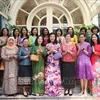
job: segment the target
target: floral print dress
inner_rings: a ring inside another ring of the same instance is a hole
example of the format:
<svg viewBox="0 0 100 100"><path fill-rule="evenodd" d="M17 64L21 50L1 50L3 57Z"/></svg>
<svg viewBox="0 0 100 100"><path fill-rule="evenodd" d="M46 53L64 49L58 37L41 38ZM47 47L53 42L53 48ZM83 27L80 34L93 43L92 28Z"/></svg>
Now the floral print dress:
<svg viewBox="0 0 100 100"><path fill-rule="evenodd" d="M92 90L93 97L99 97L100 99L100 56L98 56L93 53L92 52L91 61L93 66L94 78L92 81L91 83L90 81L90 90ZM100 44L95 44L94 46L94 50L100 54Z"/></svg>
<svg viewBox="0 0 100 100"><path fill-rule="evenodd" d="M55 52L62 52L61 51L60 44L56 44L48 43L46 46L46 50L48 55L47 60L47 62L45 70L45 94L49 95L50 96L55 96L59 95L60 91L61 83L61 79L60 70L59 59L57 60L54 59L54 56ZM53 47L55 51L54 53L49 53L49 48L52 46Z"/></svg>

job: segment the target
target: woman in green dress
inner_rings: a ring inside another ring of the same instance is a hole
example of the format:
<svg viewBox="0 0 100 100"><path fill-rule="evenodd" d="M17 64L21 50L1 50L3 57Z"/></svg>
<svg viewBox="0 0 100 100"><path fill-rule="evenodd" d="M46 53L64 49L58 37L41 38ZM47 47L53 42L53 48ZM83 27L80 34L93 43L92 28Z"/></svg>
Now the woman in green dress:
<svg viewBox="0 0 100 100"><path fill-rule="evenodd" d="M35 27L33 27L31 31L31 35L29 37L29 46L32 47L32 44L33 46L38 35L38 29Z"/></svg>
<svg viewBox="0 0 100 100"><path fill-rule="evenodd" d="M43 44L44 42L43 43L43 38L40 34L36 39L35 44L32 48L32 54L37 54L39 57L39 61L37 62L33 61L32 64L32 94L36 96L41 95L45 94L44 93L44 61L43 56L46 56L46 50Z"/></svg>

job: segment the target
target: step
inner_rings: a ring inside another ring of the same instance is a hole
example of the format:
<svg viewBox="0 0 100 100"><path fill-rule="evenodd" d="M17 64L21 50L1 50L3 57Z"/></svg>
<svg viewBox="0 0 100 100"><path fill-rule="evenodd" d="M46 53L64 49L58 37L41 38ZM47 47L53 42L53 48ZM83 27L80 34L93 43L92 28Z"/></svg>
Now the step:
<svg viewBox="0 0 100 100"><path fill-rule="evenodd" d="M14 97L13 96L7 97L5 95L1 95L3 96L0 96L0 100L100 100L100 98L93 98L93 97L89 95L86 97L84 95L82 96L74 95L70 97L71 96L63 96L63 95L55 97L47 96L48 95L40 96L33 96L31 95L27 97L25 97L22 95L18 95Z"/></svg>

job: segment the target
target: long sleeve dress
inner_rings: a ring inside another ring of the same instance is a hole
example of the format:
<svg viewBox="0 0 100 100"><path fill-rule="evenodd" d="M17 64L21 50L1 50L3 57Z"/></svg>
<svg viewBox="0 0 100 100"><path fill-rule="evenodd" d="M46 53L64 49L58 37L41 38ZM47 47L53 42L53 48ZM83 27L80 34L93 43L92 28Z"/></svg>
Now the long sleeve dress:
<svg viewBox="0 0 100 100"><path fill-rule="evenodd" d="M46 46L46 51L48 55L47 58L47 63L45 69L45 94L49 95L50 96L55 96L59 95L60 91L61 83L61 79L60 68L59 59L55 60L57 59L54 59L54 54L57 52L61 52L61 49L60 44L56 44L48 43ZM53 53L49 53L50 47L52 46L54 48L55 52Z"/></svg>
<svg viewBox="0 0 100 100"><path fill-rule="evenodd" d="M79 45L80 49L81 49L77 58L76 64L75 77L79 79L89 79L87 80L93 79L93 74L92 65L90 59L90 58L92 51L90 44L86 42L84 42L84 44L79 43L78 45L77 43L77 49ZM88 55L85 54L82 50L83 47L87 52L88 50Z"/></svg>
<svg viewBox="0 0 100 100"><path fill-rule="evenodd" d="M3 83L3 89L2 87L4 94L7 94L8 95L17 93L17 82L18 70L17 55L18 48L17 47L13 49L10 49L5 46L2 48L2 51L1 56L4 61L5 68L4 72ZM15 55L15 59L11 59L9 58L13 53Z"/></svg>
<svg viewBox="0 0 100 100"><path fill-rule="evenodd" d="M42 55L39 55L39 61L37 62L33 62L32 60L32 94L44 94L44 61L43 56L46 56L46 51L45 47L42 47L43 52ZM38 51L39 46L35 46L35 44L32 48L32 52L30 53L35 54L37 54L37 49Z"/></svg>
<svg viewBox="0 0 100 100"><path fill-rule="evenodd" d="M91 88L93 96L96 97L100 97L100 57L97 55L93 53L92 52L91 60L93 68L94 75L94 79L92 81L92 85L91 83L92 87ZM95 44L94 46L94 50L99 53L100 56L100 49L100 44Z"/></svg>
<svg viewBox="0 0 100 100"><path fill-rule="evenodd" d="M66 89L71 89L75 87L75 78L74 80L75 67L76 53L76 45L74 43L68 44L64 43L63 45L62 43L62 51L64 54L67 48L70 52L71 50L71 55L68 51L67 53L63 55L62 60L62 74L63 72L62 79L63 79L62 83L65 89L68 88Z"/></svg>

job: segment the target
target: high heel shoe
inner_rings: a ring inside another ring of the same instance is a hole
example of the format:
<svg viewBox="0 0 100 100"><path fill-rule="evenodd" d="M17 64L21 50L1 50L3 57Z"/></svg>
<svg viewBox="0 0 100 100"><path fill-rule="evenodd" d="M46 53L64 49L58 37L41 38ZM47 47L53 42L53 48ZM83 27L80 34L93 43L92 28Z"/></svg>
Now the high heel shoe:
<svg viewBox="0 0 100 100"><path fill-rule="evenodd" d="M69 96L72 96L73 94L73 92L71 91L69 91Z"/></svg>
<svg viewBox="0 0 100 100"><path fill-rule="evenodd" d="M68 95L71 96L74 94L72 93L70 94Z"/></svg>
<svg viewBox="0 0 100 100"><path fill-rule="evenodd" d="M26 93L27 94L23 93L24 98L25 97L28 97L28 94Z"/></svg>
<svg viewBox="0 0 100 100"><path fill-rule="evenodd" d="M64 94L65 96L69 94L69 92L65 92Z"/></svg>

